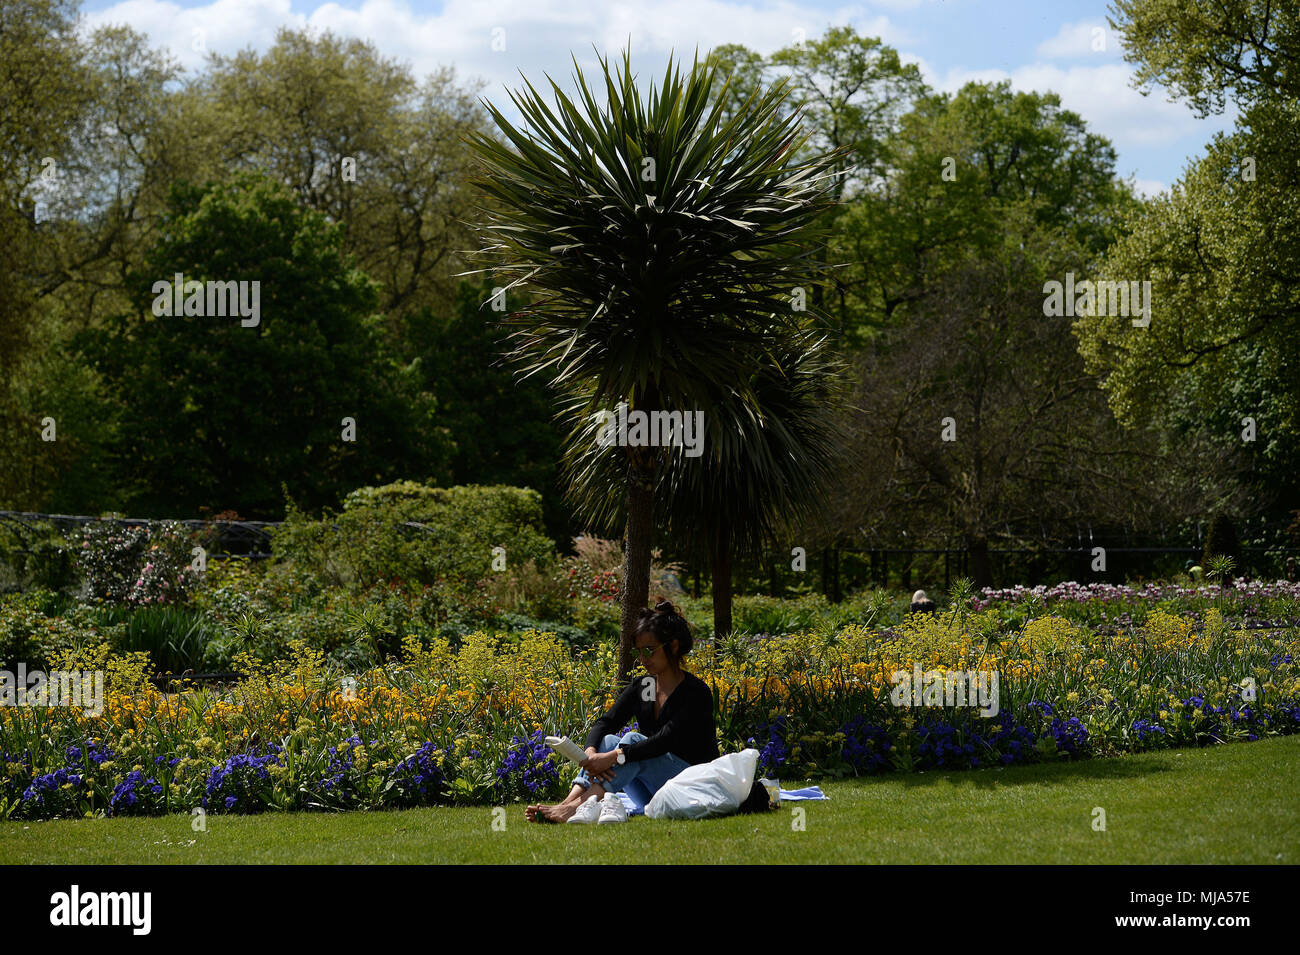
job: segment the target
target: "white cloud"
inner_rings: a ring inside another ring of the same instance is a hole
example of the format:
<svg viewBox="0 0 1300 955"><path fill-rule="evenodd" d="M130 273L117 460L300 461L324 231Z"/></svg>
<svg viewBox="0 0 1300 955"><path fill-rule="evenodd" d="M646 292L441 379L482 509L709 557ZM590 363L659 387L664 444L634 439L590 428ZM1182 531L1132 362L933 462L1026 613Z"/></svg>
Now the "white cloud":
<svg viewBox="0 0 1300 955"><path fill-rule="evenodd" d="M894 46L906 38L885 15L867 15L857 5L827 11L795 0L732 2L725 0L669 0L656 4L619 0L594 6L586 0L458 0L448 0L435 11L414 10L408 0L366 0L354 6L328 1L301 15L290 10L290 0L214 0L206 5L186 9L165 0L124 0L87 17L88 24L126 23L148 35L155 44L168 47L187 69L201 70L205 55L192 44L196 29L203 32L206 49L228 55L246 47L267 49L278 26L318 28L371 41L383 54L409 62L418 76L452 63L462 77L473 75L488 80L488 95L500 95L503 85L518 87L520 70L535 82L545 70L563 82L571 71L570 50L584 68L595 64L595 49L614 56L630 42L635 67L653 72L661 70L669 50L686 59L724 43L739 43L765 54L795 42L799 37L816 38L831 24L852 22L860 34L881 37Z"/></svg>
<svg viewBox="0 0 1300 955"><path fill-rule="evenodd" d="M1184 104L1171 102L1157 91L1146 97L1130 86L1131 70L1123 64L1109 63L1093 66L1071 66L1067 68L1046 64L1032 64L1011 70L950 70L938 85L946 91L954 91L972 79L986 82L1010 79L1013 87L1019 91L1056 92L1064 108L1079 113L1087 122L1090 129L1126 147L1168 144L1192 134L1206 140L1213 131L1230 127L1230 118L1225 116L1206 121L1197 119Z"/></svg>
<svg viewBox="0 0 1300 955"><path fill-rule="evenodd" d="M1134 187L1138 194L1144 197L1149 198L1159 194L1168 190L1169 186L1165 183L1157 180L1140 178L1134 178Z"/></svg>
<svg viewBox="0 0 1300 955"><path fill-rule="evenodd" d="M166 47L187 70L202 69L208 51L232 54L245 47L265 48L273 42L275 32L281 26L303 27L306 18L291 12L289 0L216 0L203 7L184 8L165 0L125 0L112 6L85 16L86 25L91 28L109 24L126 24L147 35L155 46Z"/></svg>
<svg viewBox="0 0 1300 955"><path fill-rule="evenodd" d="M899 50L903 61L917 63L932 87L952 91L968 80L1011 80L1017 90L1057 91L1065 107L1080 113L1094 130L1110 138L1123 153L1134 149L1159 162L1161 150L1176 149L1190 136L1202 144L1214 131L1228 127L1231 117L1198 122L1184 105L1167 103L1159 91L1145 98L1129 86L1130 70L1120 61L1118 39L1107 30L1105 54L1092 52L1092 28L1105 25L1092 19L1067 24L1036 48L1035 63L1009 69L954 68L953 50L921 45L919 31L959 0L865 0L830 0L842 6L820 7L817 0L664 0L650 5L641 0L528 0L449 0L426 7L418 0L366 0L210 0L205 5L186 8L171 0L124 0L86 16L87 24L128 23L171 51L188 70L202 70L205 53L194 42L201 38L204 50L230 55L244 48L268 49L278 27L329 29L341 35L366 39L385 55L408 62L419 77L450 63L464 81L475 76L487 82L482 93L514 115L503 92L521 85L520 72L537 84L546 71L568 88L571 51L585 71L595 66L595 49L614 56L631 40L634 67L644 76L660 76L669 49L686 60L721 43L739 43L766 55L793 42L800 34L814 39L832 24L852 24L861 36L878 36ZM1147 174L1171 178L1172 169L1146 169ZM494 49L493 39L504 40L504 49ZM985 63L1002 59L991 51Z"/></svg>
<svg viewBox="0 0 1300 955"><path fill-rule="evenodd" d="M1118 38L1104 21L1083 21L1063 24L1055 36L1039 44L1035 51L1037 56L1046 59L1069 59L1117 54L1120 50Z"/></svg>

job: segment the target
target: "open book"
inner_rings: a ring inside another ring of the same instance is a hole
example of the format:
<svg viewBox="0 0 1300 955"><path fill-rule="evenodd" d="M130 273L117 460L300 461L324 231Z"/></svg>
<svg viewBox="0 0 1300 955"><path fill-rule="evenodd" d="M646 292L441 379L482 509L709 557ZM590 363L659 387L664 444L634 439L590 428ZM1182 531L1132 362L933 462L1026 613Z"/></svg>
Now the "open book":
<svg viewBox="0 0 1300 955"><path fill-rule="evenodd" d="M587 758L585 750L567 737L546 736L545 742L551 749L578 765Z"/></svg>

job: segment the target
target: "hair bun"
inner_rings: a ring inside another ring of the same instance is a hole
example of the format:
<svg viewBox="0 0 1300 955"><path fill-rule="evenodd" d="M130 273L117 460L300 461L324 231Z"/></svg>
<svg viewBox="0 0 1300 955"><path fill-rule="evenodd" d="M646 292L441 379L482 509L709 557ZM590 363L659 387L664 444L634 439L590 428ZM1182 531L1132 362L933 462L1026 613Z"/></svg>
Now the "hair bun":
<svg viewBox="0 0 1300 955"><path fill-rule="evenodd" d="M670 652L670 658L679 659L689 652L693 645L693 639L688 623L669 600L660 600L653 608L640 611L637 624L637 635L647 633L654 637L660 644L670 644L676 642L675 650Z"/></svg>

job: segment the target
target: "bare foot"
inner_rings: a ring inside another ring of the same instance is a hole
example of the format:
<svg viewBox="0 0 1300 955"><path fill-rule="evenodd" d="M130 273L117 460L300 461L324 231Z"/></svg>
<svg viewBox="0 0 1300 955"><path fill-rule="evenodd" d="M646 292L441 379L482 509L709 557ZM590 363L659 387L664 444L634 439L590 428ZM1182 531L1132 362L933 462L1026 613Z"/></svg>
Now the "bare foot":
<svg viewBox="0 0 1300 955"><path fill-rule="evenodd" d="M573 814L580 803L566 801L553 805L545 805L537 804L526 807L525 812L526 819L531 822L546 823L564 822Z"/></svg>
<svg viewBox="0 0 1300 955"><path fill-rule="evenodd" d="M565 802L556 805L539 807L539 815L542 821L557 823L564 823L574 814L580 803L573 803Z"/></svg>

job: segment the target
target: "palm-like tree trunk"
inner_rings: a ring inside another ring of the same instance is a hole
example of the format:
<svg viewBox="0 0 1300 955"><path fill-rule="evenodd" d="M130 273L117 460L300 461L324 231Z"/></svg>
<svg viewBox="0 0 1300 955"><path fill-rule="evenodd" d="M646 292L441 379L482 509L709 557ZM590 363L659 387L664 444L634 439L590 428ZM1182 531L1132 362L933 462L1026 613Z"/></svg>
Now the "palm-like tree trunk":
<svg viewBox="0 0 1300 955"><path fill-rule="evenodd" d="M980 535L972 535L967 538L967 545L969 556L971 577L976 588L985 588L993 586L993 578L987 537Z"/></svg>
<svg viewBox="0 0 1300 955"><path fill-rule="evenodd" d="M722 637L730 634L733 626L733 601L732 580L731 537L729 525L725 521L720 524L711 540L710 554L713 579L712 584L714 623L715 636Z"/></svg>
<svg viewBox="0 0 1300 955"><path fill-rule="evenodd" d="M634 645L637 621L642 610L647 606L653 533L653 518L655 462L652 448L629 448L627 496L627 519L625 529L621 633L618 677L620 685L627 682L634 664Z"/></svg>

